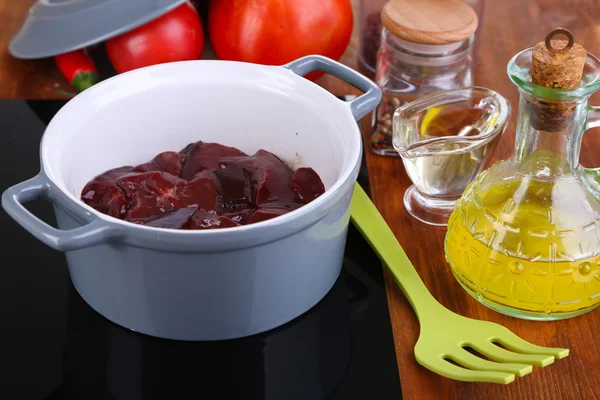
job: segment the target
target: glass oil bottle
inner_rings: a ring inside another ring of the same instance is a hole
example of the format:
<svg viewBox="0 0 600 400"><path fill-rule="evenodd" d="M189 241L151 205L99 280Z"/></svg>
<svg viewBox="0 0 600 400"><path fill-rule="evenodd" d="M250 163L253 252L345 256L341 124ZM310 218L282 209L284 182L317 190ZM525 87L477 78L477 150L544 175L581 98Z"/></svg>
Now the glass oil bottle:
<svg viewBox="0 0 600 400"><path fill-rule="evenodd" d="M545 41L514 56L508 65L508 75L520 91L520 99L514 156L481 173L465 191L450 218L445 243L446 257L456 278L465 289L479 301L497 311L520 318L544 320L564 319L585 313L600 305L600 172L579 165L579 154L584 130L600 125L600 109L588 105L589 96L600 88L600 60L574 42L569 31L558 29L550 33ZM559 34L565 34L568 40L553 40Z"/></svg>

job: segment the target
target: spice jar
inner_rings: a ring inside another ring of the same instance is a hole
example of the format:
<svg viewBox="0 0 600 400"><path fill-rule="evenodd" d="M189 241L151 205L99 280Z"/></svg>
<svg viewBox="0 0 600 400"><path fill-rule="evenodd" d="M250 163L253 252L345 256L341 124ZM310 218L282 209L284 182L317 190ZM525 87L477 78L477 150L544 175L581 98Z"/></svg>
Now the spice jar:
<svg viewBox="0 0 600 400"><path fill-rule="evenodd" d="M399 156L392 143L392 122L394 111L402 105L428 94L443 90L472 86L472 50L478 19L474 10L462 0L392 0L384 5L381 14L382 25L381 42L377 58L375 81L382 90L383 98L374 116L372 142L372 150L380 155Z"/></svg>

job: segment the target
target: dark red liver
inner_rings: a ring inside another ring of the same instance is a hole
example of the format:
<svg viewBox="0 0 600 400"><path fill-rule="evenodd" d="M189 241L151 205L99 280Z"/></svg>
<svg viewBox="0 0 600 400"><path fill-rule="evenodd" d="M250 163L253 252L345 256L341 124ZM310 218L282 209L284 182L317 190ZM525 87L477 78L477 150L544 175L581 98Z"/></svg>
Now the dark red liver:
<svg viewBox="0 0 600 400"><path fill-rule="evenodd" d="M296 169L289 183L289 185L297 194L302 201L306 204L317 198L319 196L325 191L323 183L317 173L311 168L303 168Z"/></svg>
<svg viewBox="0 0 600 400"><path fill-rule="evenodd" d="M261 149L252 156L247 155L237 149L214 143L197 142L189 145L180 152L167 151L159 154L153 160L135 167L126 166L107 171L90 181L83 190L81 197L85 203L103 213L138 224L171 229L210 229L232 227L271 219L296 209L320 196L325 190L317 173L310 168L301 168L294 172L272 153Z"/></svg>

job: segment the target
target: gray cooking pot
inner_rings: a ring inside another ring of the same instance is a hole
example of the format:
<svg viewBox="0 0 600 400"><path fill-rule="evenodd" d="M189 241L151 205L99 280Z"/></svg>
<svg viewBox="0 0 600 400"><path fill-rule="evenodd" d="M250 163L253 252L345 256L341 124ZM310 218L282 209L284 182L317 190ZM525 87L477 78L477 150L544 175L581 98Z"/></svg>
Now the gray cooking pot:
<svg viewBox="0 0 600 400"><path fill-rule="evenodd" d="M113 322L139 332L165 338L185 340L216 340L247 336L280 326L313 307L330 289L340 272L349 218L349 206L361 159L362 143L357 121L376 107L382 94L374 83L348 67L322 56L307 56L282 67L223 61L189 61L157 65L122 74L101 82L72 99L56 114L44 133L40 150L42 168L38 176L8 189L1 198L5 211L38 239L58 250L65 252L73 285L90 306ZM179 149L196 140L223 143L251 154L261 148L272 152L295 167L310 166L321 176L327 191L316 200L286 215L252 225L207 231L179 231L136 225L104 215L79 200L82 187L93 177L116 166L141 164L162 151ZM326 71L360 88L365 94L347 103L300 76L315 71ZM52 228L25 209L22 203L42 196L53 203L59 229Z"/></svg>

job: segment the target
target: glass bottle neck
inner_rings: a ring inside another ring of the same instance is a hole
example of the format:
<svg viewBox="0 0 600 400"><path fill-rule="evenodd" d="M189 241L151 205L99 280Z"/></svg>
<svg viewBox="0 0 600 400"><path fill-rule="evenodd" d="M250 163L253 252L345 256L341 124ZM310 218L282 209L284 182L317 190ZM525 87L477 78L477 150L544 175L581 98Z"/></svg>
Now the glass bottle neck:
<svg viewBox="0 0 600 400"><path fill-rule="evenodd" d="M587 98L575 100L555 100L538 98L527 93L521 92L520 97L516 139L515 146L515 161L522 165L526 173L532 173L538 176L552 176L574 170L579 166L579 157L583 133L585 128L587 109Z"/></svg>

